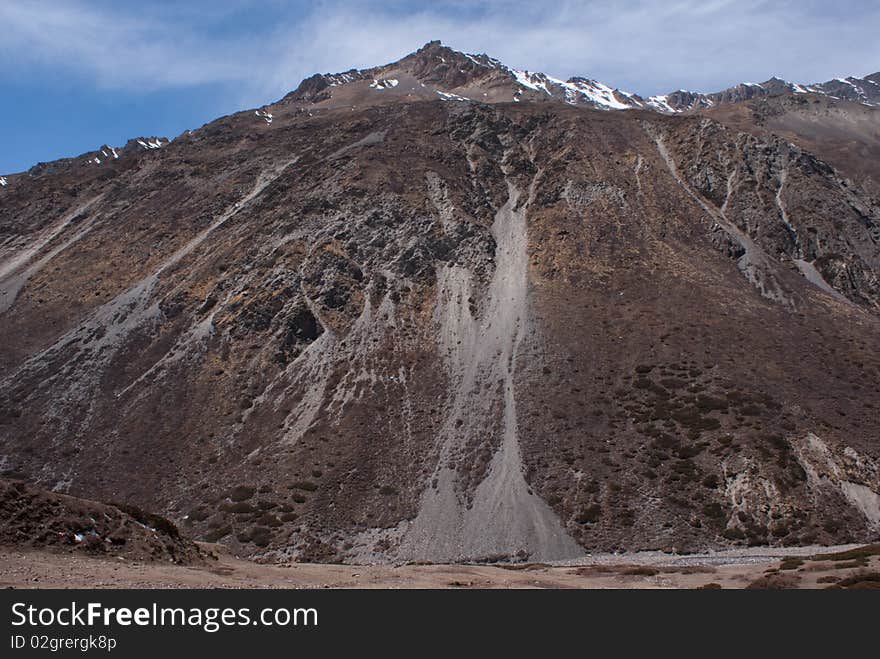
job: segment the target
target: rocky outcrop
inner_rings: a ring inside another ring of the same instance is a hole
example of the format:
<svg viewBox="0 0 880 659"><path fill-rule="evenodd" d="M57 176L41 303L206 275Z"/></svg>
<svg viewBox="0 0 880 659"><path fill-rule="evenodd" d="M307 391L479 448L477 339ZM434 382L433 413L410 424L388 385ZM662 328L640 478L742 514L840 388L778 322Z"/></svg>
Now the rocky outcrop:
<svg viewBox="0 0 880 659"><path fill-rule="evenodd" d="M42 548L58 551L75 551L97 556L110 556L139 561L165 561L180 564L202 563L208 555L189 540L183 537L175 525L162 516L145 512L135 506L120 504L105 504L40 490L22 482L0 478L0 544L17 547Z"/></svg>

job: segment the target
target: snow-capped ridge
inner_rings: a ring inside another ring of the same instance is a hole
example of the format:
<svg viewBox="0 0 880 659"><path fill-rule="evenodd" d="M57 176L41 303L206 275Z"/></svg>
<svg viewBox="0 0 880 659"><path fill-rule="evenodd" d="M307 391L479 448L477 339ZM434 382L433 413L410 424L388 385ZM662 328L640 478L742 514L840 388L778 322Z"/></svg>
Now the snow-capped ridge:
<svg viewBox="0 0 880 659"><path fill-rule="evenodd" d="M787 94L821 94L833 99L842 99L880 107L880 74L859 78L849 77L808 85L793 82L774 75L764 82L747 81L717 92L705 93L684 89L645 97L586 76L573 76L566 80L532 69L511 67L484 53L476 54L456 50L437 41L430 41L416 51L395 62L369 69L320 74L307 78L281 101L330 105L351 103L372 103L381 98L403 98L411 101L458 97L475 102L557 102L606 110L642 109L671 114L704 110L718 105ZM387 93L362 100L361 91L380 92L397 88L395 93Z"/></svg>

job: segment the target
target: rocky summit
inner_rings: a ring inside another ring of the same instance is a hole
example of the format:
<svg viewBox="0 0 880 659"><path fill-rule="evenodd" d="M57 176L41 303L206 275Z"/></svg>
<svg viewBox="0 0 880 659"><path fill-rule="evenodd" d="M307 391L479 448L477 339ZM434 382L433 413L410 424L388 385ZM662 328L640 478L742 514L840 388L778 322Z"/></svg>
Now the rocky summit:
<svg viewBox="0 0 880 659"><path fill-rule="evenodd" d="M460 53L434 42L390 65L310 77L280 101L220 119L173 139L146 137L0 178L0 465L4 476L67 495L132 503L168 516L190 537L223 543L242 556L350 562L523 560L548 561L608 550L693 551L749 545L805 545L871 541L880 535L880 203L878 75L807 86L776 80L713 94L682 92L646 99L587 78L560 79L507 67L489 56Z"/></svg>

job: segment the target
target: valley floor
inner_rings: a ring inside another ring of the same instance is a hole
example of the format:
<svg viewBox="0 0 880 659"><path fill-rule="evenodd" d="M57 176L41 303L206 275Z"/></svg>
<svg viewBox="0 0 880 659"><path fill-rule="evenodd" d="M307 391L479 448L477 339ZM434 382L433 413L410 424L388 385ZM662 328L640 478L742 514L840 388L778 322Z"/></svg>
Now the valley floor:
<svg viewBox="0 0 880 659"><path fill-rule="evenodd" d="M365 566L319 564L260 564L217 552L217 559L204 566L183 566L39 551L0 547L0 588L427 588L616 588L639 589L674 588L773 588L880 587L880 545L824 548L752 549L694 555L673 556L656 553L592 556L576 565L531 564L514 566L484 565L443 565Z"/></svg>

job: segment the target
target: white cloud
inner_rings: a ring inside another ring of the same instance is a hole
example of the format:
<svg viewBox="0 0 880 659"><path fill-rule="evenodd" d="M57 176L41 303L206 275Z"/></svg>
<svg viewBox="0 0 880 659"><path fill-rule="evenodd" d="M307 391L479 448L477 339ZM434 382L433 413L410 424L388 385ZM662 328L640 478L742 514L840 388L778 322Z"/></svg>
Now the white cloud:
<svg viewBox="0 0 880 659"><path fill-rule="evenodd" d="M586 75L639 93L655 93L681 87L712 91L743 80L763 80L774 74L801 82L813 82L844 74L864 74L880 69L880 40L876 39L880 10L875 2L813 2L742 0L643 2L580 2L565 0L549 9L534 3L499 0L477 3L447 2L420 8L394 2L327 2L285 13L285 3L233 1L204 5L205 15L194 11L162 14L147 9L122 11L121 6L57 0L37 4L21 0L5 0L0 7L0 55L17 62L22 71L65 72L92 81L96 87L148 89L218 83L234 87L242 105L255 105L283 95L311 73L369 66L392 61L433 38L470 52L487 52L512 65L546 71L559 76ZM219 20L247 9L253 20L240 29Z"/></svg>
<svg viewBox="0 0 880 659"><path fill-rule="evenodd" d="M48 72L77 74L89 79L98 87L136 87L144 89L227 81L242 79L247 73L247 62L219 57L220 52L234 50L235 44L214 43L200 35L195 25L168 25L149 17L95 9L81 3L54 1L33 3L16 0L5 0L0 6L0 50L7 62L16 62L15 70L34 68ZM240 44L249 49L248 40Z"/></svg>

